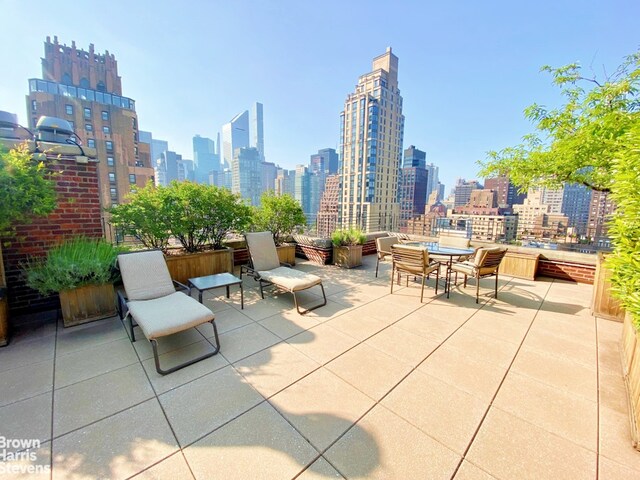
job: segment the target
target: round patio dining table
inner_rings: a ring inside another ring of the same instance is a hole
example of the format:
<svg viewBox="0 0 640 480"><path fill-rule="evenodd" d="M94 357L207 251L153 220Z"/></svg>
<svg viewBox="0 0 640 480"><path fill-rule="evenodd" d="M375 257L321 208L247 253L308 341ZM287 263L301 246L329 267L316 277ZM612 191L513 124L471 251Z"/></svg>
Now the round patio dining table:
<svg viewBox="0 0 640 480"><path fill-rule="evenodd" d="M451 268L454 258L459 258L463 256L471 255L475 253L475 249L455 248L457 247L440 246L437 242L409 241L402 244L426 249L430 254L447 257L447 261L445 263L446 267L445 286L445 293L449 293L450 283L450 278Z"/></svg>

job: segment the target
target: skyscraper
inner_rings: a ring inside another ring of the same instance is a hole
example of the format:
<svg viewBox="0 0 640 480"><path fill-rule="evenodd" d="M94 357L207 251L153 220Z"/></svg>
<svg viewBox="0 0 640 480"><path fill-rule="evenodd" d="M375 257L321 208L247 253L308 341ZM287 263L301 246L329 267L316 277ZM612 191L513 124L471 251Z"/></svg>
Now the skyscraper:
<svg viewBox="0 0 640 480"><path fill-rule="evenodd" d="M412 144L409 148L405 149L404 154L404 159L402 164L402 168L413 167L426 168L426 153L418 149Z"/></svg>
<svg viewBox="0 0 640 480"><path fill-rule="evenodd" d="M401 162L404 122L402 111L402 99L398 86L398 59L389 47L386 52L373 60L372 71L361 76L354 92L348 95L340 119L340 191L339 222L341 226L359 226L368 231L395 230L398 224L399 206L397 199L399 166Z"/></svg>
<svg viewBox="0 0 640 480"><path fill-rule="evenodd" d="M200 183L209 183L209 179L212 174L216 177L220 167L220 163L215 152L215 144L213 140L196 134L193 138L194 172L196 181Z"/></svg>
<svg viewBox="0 0 640 480"><path fill-rule="evenodd" d="M322 172L326 173L330 175L337 173L338 169L338 162L339 160L337 152L331 148L319 149L317 153L310 156L309 170L313 173Z"/></svg>
<svg viewBox="0 0 640 480"><path fill-rule="evenodd" d="M524 193L520 194L514 184L510 180L508 175L500 175L496 177L487 178L484 185L485 189L491 189L496 191L498 206L504 208L513 206L515 204L522 204L526 194Z"/></svg>
<svg viewBox="0 0 640 480"><path fill-rule="evenodd" d="M264 141L263 118L263 105L257 101L252 107L251 124L251 147L256 148L259 152L261 161L265 162L264 149Z"/></svg>
<svg viewBox="0 0 640 480"><path fill-rule="evenodd" d="M33 130L42 115L62 118L70 122L85 145L96 148L99 161L98 170L101 206L107 207L124 201L127 194L131 191L132 185L143 186L154 177L154 172L147 155L140 156L138 121L133 99L122 96L122 83L119 75L115 56L107 51L103 54L96 53L91 43L88 51L77 49L74 41L71 46L60 45L56 36L52 42L48 36L44 44L45 54L42 60L42 79L29 79L29 93L27 97L27 112L30 126ZM108 221L108 213L103 211L103 222Z"/></svg>
<svg viewBox="0 0 640 480"><path fill-rule="evenodd" d="M240 194L242 198L248 199L253 206L258 206L260 202L260 198L262 191L262 164L258 150L254 148L241 148L236 148L232 164L232 181L231 190L233 193Z"/></svg>
<svg viewBox="0 0 640 480"><path fill-rule="evenodd" d="M403 169L401 169L399 187L400 217L399 226L401 231L405 230L408 220L425 212L425 203L427 199L427 187L429 183L428 172L426 169L426 153L412 145L404 151Z"/></svg>
<svg viewBox="0 0 640 480"><path fill-rule="evenodd" d="M481 184L475 180L467 181L462 178L458 178L456 185L454 188L454 207L459 207L467 205L470 199L472 190L479 189L483 188Z"/></svg>
<svg viewBox="0 0 640 480"><path fill-rule="evenodd" d="M249 133L249 111L245 111L237 115L228 123L222 126L222 153L225 164L232 168L232 163L235 153L238 148L250 148Z"/></svg>

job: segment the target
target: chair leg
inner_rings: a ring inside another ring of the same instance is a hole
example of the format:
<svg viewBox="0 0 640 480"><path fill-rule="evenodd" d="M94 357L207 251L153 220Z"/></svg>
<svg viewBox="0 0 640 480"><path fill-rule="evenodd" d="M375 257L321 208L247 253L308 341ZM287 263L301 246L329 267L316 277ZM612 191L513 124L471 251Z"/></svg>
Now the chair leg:
<svg viewBox="0 0 640 480"><path fill-rule="evenodd" d="M159 374L164 375L174 372L217 354L220 350L220 346L217 328L213 319L210 323L212 324L214 330L215 346L213 351L168 369L162 369L160 365L158 350L157 345L157 340L155 339L150 340L153 351L156 370Z"/></svg>
<svg viewBox="0 0 640 480"><path fill-rule="evenodd" d="M497 299L498 287L498 272L496 272L495 277L496 277L495 280L495 299Z"/></svg>
<svg viewBox="0 0 640 480"><path fill-rule="evenodd" d="M476 304L480 303L479 302L479 284L480 276L478 273L476 276Z"/></svg>
<svg viewBox="0 0 640 480"><path fill-rule="evenodd" d="M263 286L262 280L259 280L260 291L262 299L266 298L264 297Z"/></svg>
<svg viewBox="0 0 640 480"><path fill-rule="evenodd" d="M437 295L438 291L439 275L439 269L440 268L436 269L436 279L435 292Z"/></svg>
<svg viewBox="0 0 640 480"><path fill-rule="evenodd" d="M392 295L393 291L393 287L395 280L395 265L392 266L391 281L390 292Z"/></svg>
<svg viewBox="0 0 640 480"><path fill-rule="evenodd" d="M377 279L378 275L378 270L380 259L381 258L377 257L376 267L375 276Z"/></svg>
<svg viewBox="0 0 640 480"><path fill-rule="evenodd" d="M422 275L421 296L420 303L424 302L423 301L424 288L425 284L426 276L424 275Z"/></svg>
<svg viewBox="0 0 640 480"><path fill-rule="evenodd" d="M322 290L323 298L323 303L320 304L312 307L305 310L301 310L299 306L296 294L296 291L292 292L294 297L294 303L298 313L302 315L307 313L311 311L326 305L327 301L327 300L324 288L322 283L319 284Z"/></svg>

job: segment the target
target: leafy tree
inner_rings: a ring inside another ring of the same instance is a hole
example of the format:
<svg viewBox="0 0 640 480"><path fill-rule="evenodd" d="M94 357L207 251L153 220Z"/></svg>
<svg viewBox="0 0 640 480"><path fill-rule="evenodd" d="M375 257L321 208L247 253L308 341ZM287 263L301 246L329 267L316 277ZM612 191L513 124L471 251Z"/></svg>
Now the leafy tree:
<svg viewBox="0 0 640 480"><path fill-rule="evenodd" d="M143 188L136 191L128 196L128 203L119 204L107 210L111 215L111 223L115 226L121 228L124 234L133 236L141 242L146 248L166 249L171 235L168 219L169 215L164 198L166 192L162 187L157 188L150 182Z"/></svg>
<svg viewBox="0 0 640 480"><path fill-rule="evenodd" d="M612 270L612 282L615 294L621 301L624 308L633 315L637 328L640 329L640 124L636 124L626 135L628 148L621 152L619 156L614 159L614 169L613 173L614 185L612 196L618 207L610 224L609 234L615 246L613 255L607 257L607 264Z"/></svg>
<svg viewBox="0 0 640 480"><path fill-rule="evenodd" d="M272 232L275 244L280 245L285 242L288 236L302 228L306 223L306 218L299 202L289 194L277 195L271 190L262 193L260 207L254 212L254 229L262 231L268 231Z"/></svg>
<svg viewBox="0 0 640 480"><path fill-rule="evenodd" d="M604 82L582 76L580 67L575 64L556 69L543 67L554 76L554 83L563 88L562 93L568 101L562 108L550 111L536 104L526 109L525 116L535 122L538 133L526 136L523 144L497 152L489 152L487 161L481 164L483 177L506 173L522 190L539 186L559 187L565 182L583 184L597 191L610 192L617 206L609 232L614 244L614 252L606 260L612 271L612 282L615 294L634 317L636 325L640 329L640 92L640 51L632 55ZM591 85L590 91L581 86L586 83Z"/></svg>
<svg viewBox="0 0 640 480"><path fill-rule="evenodd" d="M229 232L242 232L246 230L251 223L252 217L252 208L243 202L242 198L238 195L232 193L225 188L213 186L208 186L210 194L210 199L208 225L208 232L209 238L215 249L223 248L223 242Z"/></svg>
<svg viewBox="0 0 640 480"><path fill-rule="evenodd" d="M56 194L54 182L50 178L50 173L42 161L34 161L25 144L9 151L0 148L0 236L6 236L11 234L16 223L25 223L33 216L46 216L56 208Z"/></svg>
<svg viewBox="0 0 640 480"><path fill-rule="evenodd" d="M583 76L579 64L573 64L559 68L543 67L542 71L552 74L554 83L560 87L566 103L562 108L549 110L542 105L534 104L525 109L525 116L535 124L537 132L525 136L522 144L499 151L488 152L488 159L480 164L482 168L480 175L486 177L507 173L512 181L524 191L531 187L560 187L564 183L578 183L599 191L612 191L613 181L613 160L629 147L629 138L626 134L639 122L640 100L637 95L640 84L640 51L628 57L617 70L602 83L596 79ZM585 84L592 88L584 88Z"/></svg>

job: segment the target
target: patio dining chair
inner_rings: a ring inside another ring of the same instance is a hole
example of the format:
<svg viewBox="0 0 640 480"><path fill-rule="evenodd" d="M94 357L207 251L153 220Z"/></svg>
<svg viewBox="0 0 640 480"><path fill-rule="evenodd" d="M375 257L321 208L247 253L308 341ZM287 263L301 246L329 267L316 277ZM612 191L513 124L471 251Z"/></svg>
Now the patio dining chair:
<svg viewBox="0 0 640 480"><path fill-rule="evenodd" d="M188 287L172 280L162 252L158 250L118 254L118 264L125 290L126 297L119 292L120 306L124 303L125 307L120 309L122 314L125 309L127 314L122 318L123 322L129 317L130 323L130 340L135 342L134 321L140 327L145 336L151 343L157 372L163 375L170 373L217 354L221 350L213 312L190 296ZM158 339L176 333L192 328L205 323L212 323L215 341L214 351L203 355L168 369L161 369L158 351ZM177 286L183 291L176 291Z"/></svg>
<svg viewBox="0 0 640 480"><path fill-rule="evenodd" d="M261 232L246 233L245 237L250 257L250 265L241 265L240 279L245 272L259 282L261 296L264 300L263 285L273 285L280 289L293 294L295 307L299 314L305 314L327 304L327 300L321 278L312 274L293 269L289 264L280 264L272 232ZM315 286L321 286L323 302L307 309L301 310L298 300L297 293Z"/></svg>
<svg viewBox="0 0 640 480"><path fill-rule="evenodd" d="M387 256L391 256L391 246L400 243L400 240L395 236L390 236L386 237L380 237L376 238L377 258L375 276L377 279L378 275L378 271L380 260L384 260Z"/></svg>
<svg viewBox="0 0 640 480"><path fill-rule="evenodd" d="M495 289L494 296L497 300L498 282L498 273L500 264L508 249L502 249L497 246L492 248L481 248L477 250L473 260L469 260L455 263L450 267L451 272L456 272L454 283L457 283L457 276L458 272L464 274L464 286L466 289L467 281L467 277L474 277L476 280L476 303L479 303L479 280L486 277L495 276Z"/></svg>
<svg viewBox="0 0 640 480"><path fill-rule="evenodd" d="M400 282L401 274L404 273L407 277L407 286L408 284L408 276L421 277L421 304L423 300L425 281L434 272L436 276L435 291L436 295L438 290L439 270L440 262L430 262L428 249L424 248L398 244L390 247L392 256L391 293L393 293L393 285L396 280L395 276L397 272L397 281Z"/></svg>

